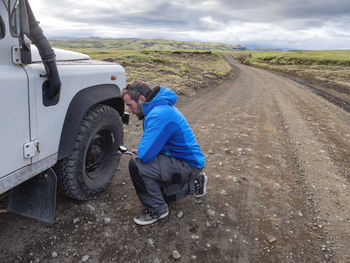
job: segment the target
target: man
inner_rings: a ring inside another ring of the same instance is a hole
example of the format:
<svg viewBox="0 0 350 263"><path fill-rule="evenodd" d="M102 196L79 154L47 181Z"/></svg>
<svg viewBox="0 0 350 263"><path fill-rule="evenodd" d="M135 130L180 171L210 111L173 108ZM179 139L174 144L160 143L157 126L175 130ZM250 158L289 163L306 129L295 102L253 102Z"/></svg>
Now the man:
<svg viewBox="0 0 350 263"><path fill-rule="evenodd" d="M137 150L133 150L136 155L129 161L129 171L137 194L141 202L146 208L145 212L134 217L134 222L140 225L147 225L167 216L168 210L167 202L178 200L188 195L193 195L197 197L203 196L206 192L207 176L201 171L205 163L205 157L202 152L188 123L180 111L174 106L177 100L177 96L172 90L162 87L157 86L152 90L146 83L139 81L133 81L122 91L122 98L127 106L128 112L136 115L139 120L144 120L144 131Z"/></svg>

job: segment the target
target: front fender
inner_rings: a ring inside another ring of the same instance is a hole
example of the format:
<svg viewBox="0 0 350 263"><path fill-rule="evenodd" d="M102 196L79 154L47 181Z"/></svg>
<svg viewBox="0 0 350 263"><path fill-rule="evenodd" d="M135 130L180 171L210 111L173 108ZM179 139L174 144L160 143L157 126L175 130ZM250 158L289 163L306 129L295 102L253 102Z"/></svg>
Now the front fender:
<svg viewBox="0 0 350 263"><path fill-rule="evenodd" d="M109 84L102 85L98 85L86 88L80 91L75 95L68 108L63 127L60 140L58 154L58 161L68 156L72 151L74 146L74 142L79 131L81 122L86 114L90 108L97 104L105 104L110 106L114 108L118 111L121 116L123 116L124 110L124 103L120 95L121 91L117 85Z"/></svg>

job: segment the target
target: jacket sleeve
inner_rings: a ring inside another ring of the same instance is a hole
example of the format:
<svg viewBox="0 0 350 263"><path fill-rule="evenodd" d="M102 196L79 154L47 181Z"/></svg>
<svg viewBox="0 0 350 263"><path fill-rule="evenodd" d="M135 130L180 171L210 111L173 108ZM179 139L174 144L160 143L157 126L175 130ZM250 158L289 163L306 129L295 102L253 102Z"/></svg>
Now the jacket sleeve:
<svg viewBox="0 0 350 263"><path fill-rule="evenodd" d="M148 120L145 123L144 132L138 147L137 153L140 160L145 163L149 163L153 161L163 148L169 138L177 128L178 125L174 122L168 120L170 119L165 119L164 116L158 116L150 116Z"/></svg>

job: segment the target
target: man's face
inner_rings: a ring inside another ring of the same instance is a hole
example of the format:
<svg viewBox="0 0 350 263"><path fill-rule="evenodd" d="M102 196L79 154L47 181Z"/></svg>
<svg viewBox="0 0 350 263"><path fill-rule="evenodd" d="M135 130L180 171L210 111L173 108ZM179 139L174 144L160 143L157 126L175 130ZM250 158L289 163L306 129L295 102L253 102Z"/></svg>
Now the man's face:
<svg viewBox="0 0 350 263"><path fill-rule="evenodd" d="M125 94L123 98L124 102L125 103L127 107L127 111L130 113L134 114L141 120L143 117L142 106L141 102L142 102L140 98L138 102L137 102L131 99L131 97L127 94Z"/></svg>

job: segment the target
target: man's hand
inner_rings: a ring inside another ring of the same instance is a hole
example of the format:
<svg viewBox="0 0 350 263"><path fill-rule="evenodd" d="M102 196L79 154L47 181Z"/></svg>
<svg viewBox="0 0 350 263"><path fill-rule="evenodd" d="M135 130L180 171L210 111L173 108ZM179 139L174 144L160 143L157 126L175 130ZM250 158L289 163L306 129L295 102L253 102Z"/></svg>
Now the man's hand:
<svg viewBox="0 0 350 263"><path fill-rule="evenodd" d="M137 156L137 149L132 149L131 152L135 155L133 156Z"/></svg>

